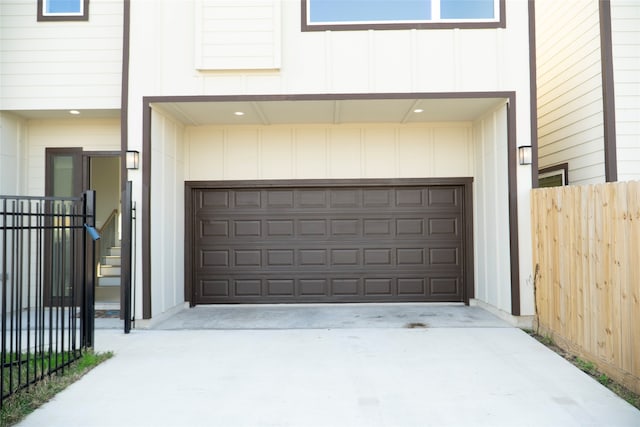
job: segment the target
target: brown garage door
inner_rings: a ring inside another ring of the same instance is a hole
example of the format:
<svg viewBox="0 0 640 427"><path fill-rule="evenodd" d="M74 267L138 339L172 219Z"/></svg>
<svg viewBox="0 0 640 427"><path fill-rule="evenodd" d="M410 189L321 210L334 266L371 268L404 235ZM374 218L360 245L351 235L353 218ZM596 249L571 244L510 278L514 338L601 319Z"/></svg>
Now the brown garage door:
<svg viewBox="0 0 640 427"><path fill-rule="evenodd" d="M463 301L469 297L465 292L465 260L469 255L465 247L466 222L465 191L470 193L470 180L463 180L466 184L418 184L413 180L397 180L386 183L381 181L350 181L293 183L205 183L187 183L187 244L189 249L187 271L187 292L193 304L230 303Z"/></svg>

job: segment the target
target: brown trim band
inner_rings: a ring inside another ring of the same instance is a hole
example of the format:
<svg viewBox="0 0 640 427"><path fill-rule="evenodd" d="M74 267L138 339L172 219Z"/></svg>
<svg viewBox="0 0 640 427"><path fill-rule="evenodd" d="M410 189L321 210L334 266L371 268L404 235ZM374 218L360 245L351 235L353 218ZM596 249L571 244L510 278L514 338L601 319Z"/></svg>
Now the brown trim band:
<svg viewBox="0 0 640 427"><path fill-rule="evenodd" d="M616 131L615 106L612 37L611 14L611 4L610 0L603 0L599 2L600 26L601 60L602 74L603 108L604 132L604 146L605 178L606 182L614 182L618 180L617 167L617 154Z"/></svg>
<svg viewBox="0 0 640 427"><path fill-rule="evenodd" d="M397 99L417 98L422 99L504 98L508 99L508 159L509 214L512 314L520 316L520 300L517 199L517 143L516 139L515 92L499 91L501 92L460 92L426 93L332 94L255 95L214 95L192 96L155 96L143 98L143 117L142 188L142 198L140 218L142 233L142 276L143 298L143 315L145 319L151 317L151 260L150 223L151 219L150 206L151 172L151 104L166 102L217 102L262 101L321 100ZM471 190L465 191L466 203L472 204ZM473 228L467 235L472 248ZM473 288L467 297L474 298ZM468 274L473 274L473 268L470 269ZM473 275L468 280L473 283ZM467 263L473 260L467 259Z"/></svg>
<svg viewBox="0 0 640 427"><path fill-rule="evenodd" d="M151 292L152 294L151 279L151 244L150 240L151 232L151 199L150 195L151 189L151 107L147 101L143 101L143 131L142 173L141 218L140 227L141 231L142 271L143 313L143 319L150 319L152 315Z"/></svg>
<svg viewBox="0 0 640 427"><path fill-rule="evenodd" d="M128 119L129 85L130 43L130 0L124 0L123 5L123 37L122 60L121 89L120 127L121 133L120 170L121 195L126 194L127 183L128 179L128 172L126 166L126 152L128 149ZM123 227L121 244L122 246L122 266L127 269L121 276L121 315L128 311L123 305L127 301L123 293L127 288L124 284L125 280L130 280L136 273L131 271L131 257L135 256L132 252L131 248L133 239L131 227ZM121 203L121 208L124 209L124 204Z"/></svg>
<svg viewBox="0 0 640 427"><path fill-rule="evenodd" d="M518 202L517 197L518 193L517 178L517 144L516 121L516 105L514 93L507 104L508 148L508 182L509 204L509 234L510 250L511 298L511 314L519 317L521 312L520 293L519 238L518 227Z"/></svg>
<svg viewBox="0 0 640 427"><path fill-rule="evenodd" d="M538 152L538 127L537 104L537 80L536 37L535 14L535 0L528 0L529 42L530 92L530 103L531 149L532 158L531 173L531 178L532 188L538 188L538 169L539 165Z"/></svg>
<svg viewBox="0 0 640 427"><path fill-rule="evenodd" d="M506 15L505 6L506 0L499 0L499 11L500 15L498 21L478 22L436 22L422 23L418 22L398 23L374 23L352 24L307 24L307 4L308 0L301 0L301 29L303 32L320 31L354 31L377 30L405 30L416 29L420 30L425 29L479 29L506 28Z"/></svg>

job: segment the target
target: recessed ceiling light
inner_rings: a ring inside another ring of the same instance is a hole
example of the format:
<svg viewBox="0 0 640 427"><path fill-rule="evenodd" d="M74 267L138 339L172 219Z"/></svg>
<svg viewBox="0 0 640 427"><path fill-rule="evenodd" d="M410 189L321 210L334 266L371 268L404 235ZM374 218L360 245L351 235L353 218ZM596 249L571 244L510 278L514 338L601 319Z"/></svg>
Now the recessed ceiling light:
<svg viewBox="0 0 640 427"><path fill-rule="evenodd" d="M243 116L245 113L241 111L237 111L233 113L235 114L233 115L239 116Z"/></svg>
<svg viewBox="0 0 640 427"><path fill-rule="evenodd" d="M425 110L418 108L416 109L414 109L413 112L416 113L421 113Z"/></svg>
<svg viewBox="0 0 640 427"><path fill-rule="evenodd" d="M69 110L69 113L73 115L79 115L80 113L80 111L76 110Z"/></svg>

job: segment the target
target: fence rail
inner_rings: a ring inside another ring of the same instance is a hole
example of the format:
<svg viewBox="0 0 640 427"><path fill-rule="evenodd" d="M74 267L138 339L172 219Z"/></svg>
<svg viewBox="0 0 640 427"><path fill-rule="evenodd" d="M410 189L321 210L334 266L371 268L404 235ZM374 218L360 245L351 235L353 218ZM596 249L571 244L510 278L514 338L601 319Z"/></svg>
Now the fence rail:
<svg viewBox="0 0 640 427"><path fill-rule="evenodd" d="M73 361L80 357L84 349L93 345L93 286L95 279L95 269L93 259L93 244L88 242L86 227L94 225L94 192L88 192L77 198L0 196L0 283L2 287L0 297L0 321L1 325L0 358L2 365L0 372L0 406L8 396L59 371L63 371Z"/></svg>
<svg viewBox="0 0 640 427"><path fill-rule="evenodd" d="M538 327L542 333L550 335L559 345L596 364L601 371L635 391L640 393L640 182L623 182L601 185L560 187L533 190L531 200L536 302Z"/></svg>

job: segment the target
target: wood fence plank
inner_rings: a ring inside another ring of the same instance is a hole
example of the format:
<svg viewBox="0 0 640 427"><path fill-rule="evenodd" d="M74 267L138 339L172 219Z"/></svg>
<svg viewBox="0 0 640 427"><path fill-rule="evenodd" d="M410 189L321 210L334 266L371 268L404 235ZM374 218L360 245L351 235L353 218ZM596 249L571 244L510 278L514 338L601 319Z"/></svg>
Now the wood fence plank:
<svg viewBox="0 0 640 427"><path fill-rule="evenodd" d="M629 321L629 326L631 337L631 342L627 344L630 352L629 358L634 362L631 371L640 383L640 263L639 259L640 255L640 182L633 182L628 184L628 203L630 223L628 260L630 268L629 281L629 311L631 318ZM637 392L640 392L640 386L638 386Z"/></svg>
<svg viewBox="0 0 640 427"><path fill-rule="evenodd" d="M574 352L594 362L606 373L636 391L640 393L640 181L596 185L532 190L531 200L532 228L537 323L543 332L551 334Z"/></svg>

